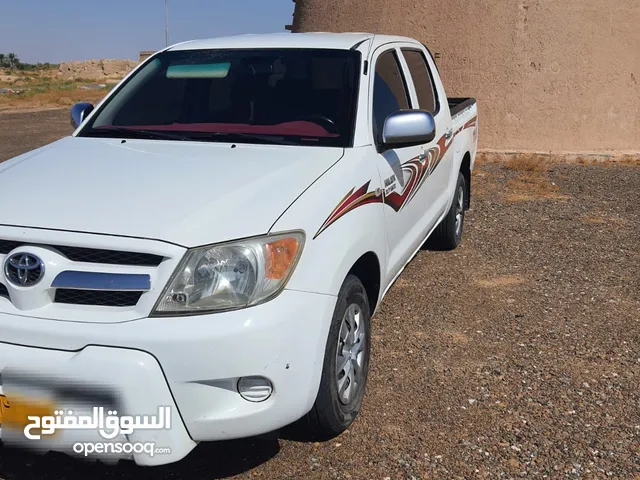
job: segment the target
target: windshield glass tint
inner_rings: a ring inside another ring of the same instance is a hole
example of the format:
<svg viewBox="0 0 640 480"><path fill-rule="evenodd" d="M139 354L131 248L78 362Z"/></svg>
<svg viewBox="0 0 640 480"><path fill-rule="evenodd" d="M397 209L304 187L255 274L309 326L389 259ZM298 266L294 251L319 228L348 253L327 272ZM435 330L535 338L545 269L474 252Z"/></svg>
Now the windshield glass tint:
<svg viewBox="0 0 640 480"><path fill-rule="evenodd" d="M207 50L164 52L153 58L123 84L101 108L79 135L86 136L175 140L223 141L253 143L277 143L292 145L348 146L352 143L360 54L354 51L307 49L266 50Z"/></svg>

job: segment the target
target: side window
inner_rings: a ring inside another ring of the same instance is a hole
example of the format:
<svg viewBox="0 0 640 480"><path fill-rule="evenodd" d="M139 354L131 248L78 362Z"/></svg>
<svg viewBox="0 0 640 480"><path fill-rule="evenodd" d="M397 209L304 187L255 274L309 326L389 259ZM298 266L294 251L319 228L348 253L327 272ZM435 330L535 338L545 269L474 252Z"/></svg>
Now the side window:
<svg viewBox="0 0 640 480"><path fill-rule="evenodd" d="M416 50L407 50L403 49L402 51L406 61L413 80L417 95L420 109L426 110L436 115L439 110L439 104L432 76L425 58L423 52Z"/></svg>
<svg viewBox="0 0 640 480"><path fill-rule="evenodd" d="M385 120L391 114L402 109L409 109L409 99L405 82L395 51L389 51L382 54L377 61L375 71L373 98L373 123L374 135L377 140L381 137Z"/></svg>

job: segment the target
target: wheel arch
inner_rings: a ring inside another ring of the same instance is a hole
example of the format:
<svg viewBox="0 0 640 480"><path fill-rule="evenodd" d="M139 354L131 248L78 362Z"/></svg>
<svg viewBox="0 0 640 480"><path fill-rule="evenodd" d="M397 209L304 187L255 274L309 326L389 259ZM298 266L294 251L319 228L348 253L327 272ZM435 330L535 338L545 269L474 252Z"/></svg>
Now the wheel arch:
<svg viewBox="0 0 640 480"><path fill-rule="evenodd" d="M466 187L465 196L465 210L469 210L470 206L471 194L471 156L470 152L466 152L463 157L463 159L460 168L460 172L463 176L465 180Z"/></svg>
<svg viewBox="0 0 640 480"><path fill-rule="evenodd" d="M371 315L373 315L377 307L380 296L381 284L381 270L379 258L375 252L369 251L361 256L350 269L348 273L357 276L362 283L366 291L371 311Z"/></svg>

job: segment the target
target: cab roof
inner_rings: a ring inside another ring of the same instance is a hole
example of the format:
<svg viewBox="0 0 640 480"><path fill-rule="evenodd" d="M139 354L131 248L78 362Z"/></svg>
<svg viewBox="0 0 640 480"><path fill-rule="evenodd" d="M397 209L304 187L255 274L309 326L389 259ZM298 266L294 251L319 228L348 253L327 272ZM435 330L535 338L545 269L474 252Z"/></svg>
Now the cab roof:
<svg viewBox="0 0 640 480"><path fill-rule="evenodd" d="M370 39L375 39L375 43L380 44L396 41L411 42L415 44L415 40L403 37L385 36L368 33L326 33L322 32L312 33L284 33L260 34L252 34L206 39L189 41L169 47L168 50L173 51L219 49L291 48L309 48L349 50Z"/></svg>

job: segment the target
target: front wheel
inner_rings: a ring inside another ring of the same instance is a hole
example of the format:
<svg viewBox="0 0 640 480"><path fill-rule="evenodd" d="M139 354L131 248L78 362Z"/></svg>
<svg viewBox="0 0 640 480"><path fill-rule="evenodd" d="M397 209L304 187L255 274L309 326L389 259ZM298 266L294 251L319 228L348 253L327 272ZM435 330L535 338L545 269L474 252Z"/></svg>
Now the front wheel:
<svg viewBox="0 0 640 480"><path fill-rule="evenodd" d="M462 173L459 173L456 185L453 202L448 213L438 226L429 239L428 245L436 249L445 250L453 250L461 243L463 233L466 197L466 181Z"/></svg>
<svg viewBox="0 0 640 480"><path fill-rule="evenodd" d="M312 409L300 422L311 437L320 440L328 440L338 435L347 429L355 419L360 409L364 396L369 365L370 349L370 309L365 288L357 277L349 275L341 287L334 312L325 351L322 375L318 395Z"/></svg>

